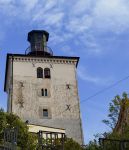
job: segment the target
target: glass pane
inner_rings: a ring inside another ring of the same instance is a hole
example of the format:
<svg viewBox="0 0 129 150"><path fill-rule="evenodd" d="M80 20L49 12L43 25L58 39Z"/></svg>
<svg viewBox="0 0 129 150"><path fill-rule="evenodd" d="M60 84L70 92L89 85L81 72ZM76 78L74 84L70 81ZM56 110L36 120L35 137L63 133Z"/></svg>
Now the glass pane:
<svg viewBox="0 0 129 150"><path fill-rule="evenodd" d="M48 110L47 109L43 109L43 115L44 117L48 117Z"/></svg>
<svg viewBox="0 0 129 150"><path fill-rule="evenodd" d="M49 68L45 68L44 70L44 74L45 78L50 78L50 69Z"/></svg>
<svg viewBox="0 0 129 150"><path fill-rule="evenodd" d="M49 95L47 93L47 89L45 89L45 96Z"/></svg>
<svg viewBox="0 0 129 150"><path fill-rule="evenodd" d="M43 78L43 69L41 68L37 68L37 78Z"/></svg>

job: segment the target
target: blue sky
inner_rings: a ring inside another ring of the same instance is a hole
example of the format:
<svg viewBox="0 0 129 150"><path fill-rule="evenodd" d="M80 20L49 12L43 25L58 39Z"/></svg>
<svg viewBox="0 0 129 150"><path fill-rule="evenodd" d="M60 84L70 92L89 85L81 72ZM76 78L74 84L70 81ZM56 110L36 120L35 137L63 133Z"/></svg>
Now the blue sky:
<svg viewBox="0 0 129 150"><path fill-rule="evenodd" d="M63 0L0 0L0 61L1 59L0 68L0 107L6 108L6 95L3 90L5 70L6 54L9 53L24 53L29 44L27 41L27 33L33 29L42 29L47 30L50 34L50 38L48 44L53 50L55 55L75 56L79 56L80 60L78 68L78 80L80 100L81 101L85 100L86 98L118 81L119 80L129 75L129 0L78 0L69 0L71 1ZM91 138L92 140L94 134L104 132L110 129L104 125L101 120L105 119L108 113L108 106L114 96L118 94L121 95L125 91L129 94L129 79L110 89L88 100L81 104L81 108L83 127L85 142L87 143Z"/></svg>

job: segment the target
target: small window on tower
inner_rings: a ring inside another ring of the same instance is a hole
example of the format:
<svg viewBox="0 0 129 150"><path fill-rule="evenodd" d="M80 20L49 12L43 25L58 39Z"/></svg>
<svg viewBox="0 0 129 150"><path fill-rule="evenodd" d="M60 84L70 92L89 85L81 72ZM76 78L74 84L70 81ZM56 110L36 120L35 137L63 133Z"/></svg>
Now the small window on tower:
<svg viewBox="0 0 129 150"><path fill-rule="evenodd" d="M43 69L39 67L38 69L37 67L37 78L43 78Z"/></svg>
<svg viewBox="0 0 129 150"><path fill-rule="evenodd" d="M48 117L48 109L43 109L43 117Z"/></svg>
<svg viewBox="0 0 129 150"><path fill-rule="evenodd" d="M45 68L44 71L44 77L46 78L50 78L51 77L50 74L50 69L49 68Z"/></svg>
<svg viewBox="0 0 129 150"><path fill-rule="evenodd" d="M51 108L46 106L42 107L39 107L39 117L42 119L51 119L52 117Z"/></svg>

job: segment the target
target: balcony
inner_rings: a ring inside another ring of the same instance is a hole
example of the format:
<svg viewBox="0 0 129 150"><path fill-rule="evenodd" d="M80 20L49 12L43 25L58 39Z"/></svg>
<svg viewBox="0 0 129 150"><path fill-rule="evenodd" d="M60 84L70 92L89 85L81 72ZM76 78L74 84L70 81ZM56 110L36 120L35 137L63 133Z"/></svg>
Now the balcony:
<svg viewBox="0 0 129 150"><path fill-rule="evenodd" d="M37 56L41 55L39 56L53 56L53 52L51 48L47 46L41 47L43 46L37 46L33 45L35 46L29 46L25 51L25 55L30 55Z"/></svg>

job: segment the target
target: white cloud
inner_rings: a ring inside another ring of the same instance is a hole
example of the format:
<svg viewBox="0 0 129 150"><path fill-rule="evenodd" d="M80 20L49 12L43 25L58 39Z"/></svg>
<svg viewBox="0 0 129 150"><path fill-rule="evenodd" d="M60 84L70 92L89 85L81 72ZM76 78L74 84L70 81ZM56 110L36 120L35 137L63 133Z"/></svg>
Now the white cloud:
<svg viewBox="0 0 129 150"><path fill-rule="evenodd" d="M95 28L99 28L102 31L107 31L118 32L122 32L127 29L128 29L129 19L129 6L126 0L99 0L96 4L95 8L93 9L93 13L92 17L94 18L93 24L95 25Z"/></svg>
<svg viewBox="0 0 129 150"><path fill-rule="evenodd" d="M76 2L74 6L73 4L72 12L73 14L78 16L79 15L83 13L85 14L85 13L88 9L89 11L93 3L93 0L80 0Z"/></svg>
<svg viewBox="0 0 129 150"><path fill-rule="evenodd" d="M50 26L49 25L51 26L54 25L55 27L58 26L59 27L63 18L63 15L65 15L61 12L56 11L58 12L53 12L53 14L47 13L44 15L43 15L41 20L45 21L44 22L44 25L48 26L46 25Z"/></svg>
<svg viewBox="0 0 129 150"><path fill-rule="evenodd" d="M33 8L34 10L34 8L38 2L38 0L22 0L21 3L23 5L23 9L25 9L27 11L31 11Z"/></svg>
<svg viewBox="0 0 129 150"><path fill-rule="evenodd" d="M92 76L87 73L85 67L82 66L78 68L78 72L77 72L80 79L86 82L90 82L97 85L109 85L111 83L112 79L111 79L107 77L108 78L102 77L104 78L100 77Z"/></svg>
<svg viewBox="0 0 129 150"><path fill-rule="evenodd" d="M98 1L90 0L79 0L81 1L77 1L73 7L72 7L70 15L70 22L68 19L68 23L70 27L70 31L81 33L82 32L87 32L87 30L99 30L99 32L108 32L110 31L116 33L120 33L128 29L129 29L128 25L129 23L129 2L126 0L96 0Z"/></svg>
<svg viewBox="0 0 129 150"><path fill-rule="evenodd" d="M64 12L60 10L60 8L58 6L58 0L49 0L45 3L42 2L40 5L38 5L34 12L31 16L32 20L31 23L34 24L32 23L37 23L39 27L40 26L53 26L55 28L59 27L58 28L60 29L62 25L62 20L64 16Z"/></svg>
<svg viewBox="0 0 129 150"><path fill-rule="evenodd" d="M70 46L66 45L62 45L64 46L60 48L62 51L68 55L72 56L76 56L76 55L75 51L72 50Z"/></svg>
<svg viewBox="0 0 129 150"><path fill-rule="evenodd" d="M16 0L0 0L0 5L10 4L11 3L15 1Z"/></svg>
<svg viewBox="0 0 129 150"><path fill-rule="evenodd" d="M92 0L81 0L77 1L73 0L70 1L69 5L63 0L62 1L56 0L47 0L49 1L41 0L42 1L36 0L19 0L18 2L15 0L1 0L0 3L0 8L4 10L7 15L12 14L12 13L19 18L23 19L24 17L28 19L29 18L32 23L35 23L36 21L40 24L53 25L61 24L65 28L74 34L75 33L80 34L78 33L87 32L87 30L93 30L97 28L102 30L102 28L105 32L110 30L116 32L116 29L120 32L128 28L129 20L129 2L126 0L96 0L98 1Z"/></svg>
<svg viewBox="0 0 129 150"><path fill-rule="evenodd" d="M50 10L50 12L52 8L57 6L58 4L58 0L53 0L55 1L51 0L47 0L46 4L43 9L47 10L46 11Z"/></svg>
<svg viewBox="0 0 129 150"><path fill-rule="evenodd" d="M101 43L98 43L97 38L99 37L95 37L95 34L100 33L98 34L109 32L118 33L120 34L129 29L129 2L126 0L83 0L75 1L77 0L72 0L67 3L66 0L37 0L0 0L0 11L1 15L5 15L10 25L10 23L21 19L24 23L28 23L33 26L33 25L38 28L49 29L50 32L54 32L56 39L55 44L58 36L58 42L64 43L64 44L71 40L73 45L80 44L83 49L89 53L94 53L100 54L105 49L101 49Z"/></svg>
<svg viewBox="0 0 129 150"><path fill-rule="evenodd" d="M97 40L92 33L87 33L85 34L86 33L82 34L79 38L78 46L79 44L83 45L84 48L82 48L82 52L87 53L88 51L89 54L93 54L94 53L96 55L101 55L103 50L100 44Z"/></svg>
<svg viewBox="0 0 129 150"><path fill-rule="evenodd" d="M84 15L80 17L74 17L73 15L73 17L69 19L68 24L68 26L66 26L67 30L68 30L73 33L79 34L85 31L87 31L87 28L88 30L92 23L92 19L93 18L89 17L89 15Z"/></svg>

